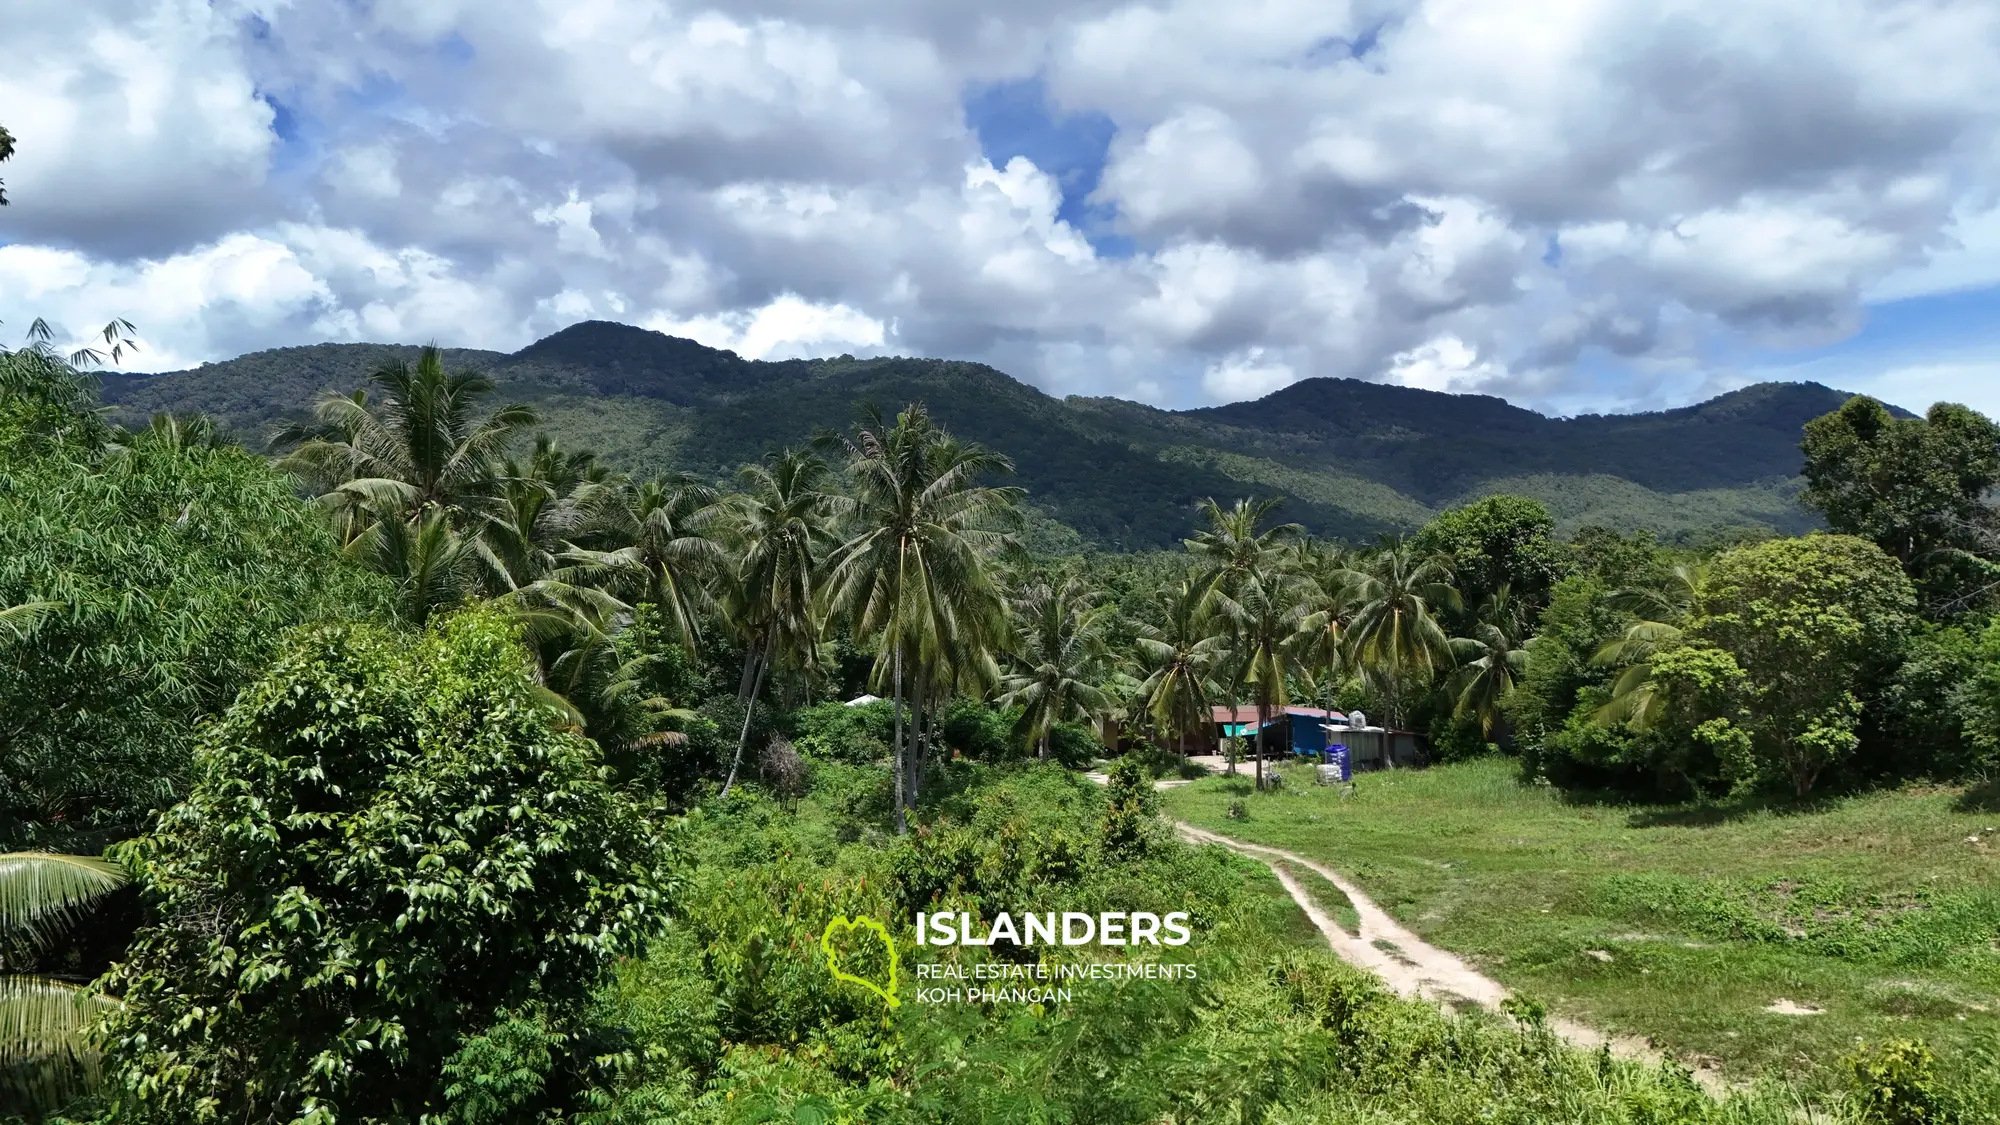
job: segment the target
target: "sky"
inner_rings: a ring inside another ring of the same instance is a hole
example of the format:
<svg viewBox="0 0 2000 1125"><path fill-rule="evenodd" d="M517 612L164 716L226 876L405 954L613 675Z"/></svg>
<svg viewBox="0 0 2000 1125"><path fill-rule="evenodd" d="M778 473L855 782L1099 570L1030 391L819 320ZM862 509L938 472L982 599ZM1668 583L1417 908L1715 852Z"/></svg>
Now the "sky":
<svg viewBox="0 0 2000 1125"><path fill-rule="evenodd" d="M0 122L18 139L0 215L0 334L19 334L39 315L73 338L117 315L139 327L138 370L169 370L265 348L325 341L435 342L510 351L581 319L620 320L760 357L919 354L984 361L1055 394L1114 395L1176 408L1258 397L1305 376L1342 376L1498 396L1551 413L1661 409L1765 379L1813 380L1919 409L1945 399L2000 414L2000 11L1992 0L1007 0L731 0L9 0L0 7Z"/></svg>

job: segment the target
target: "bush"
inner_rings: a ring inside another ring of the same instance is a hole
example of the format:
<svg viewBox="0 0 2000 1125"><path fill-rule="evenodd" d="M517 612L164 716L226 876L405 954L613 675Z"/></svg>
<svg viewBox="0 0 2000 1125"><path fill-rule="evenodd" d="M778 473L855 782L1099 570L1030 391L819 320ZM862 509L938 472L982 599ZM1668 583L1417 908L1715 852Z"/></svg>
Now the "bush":
<svg viewBox="0 0 2000 1125"><path fill-rule="evenodd" d="M1871 1051L1866 1044L1845 1061L1859 1098L1862 1120L1870 1125L1948 1125L1959 1117L1945 1105L1935 1073L1935 1057L1928 1047L1916 1040L1893 1040Z"/></svg>
<svg viewBox="0 0 2000 1125"><path fill-rule="evenodd" d="M1050 740L1050 757L1069 769L1087 769L1105 754L1105 750L1095 734L1087 728L1069 724L1058 724L1053 729Z"/></svg>
<svg viewBox="0 0 2000 1125"><path fill-rule="evenodd" d="M456 614L420 638L371 627L326 628L303 634L203 737L192 792L127 851L157 922L143 928L105 986L124 1001L107 1023L106 1071L123 1096L121 1120L173 1122L240 1119L410 1120L425 1112L457 1120L500 1105L516 1120L580 1102L602 1047L585 1018L593 992L617 958L639 952L664 919L668 850L643 811L607 785L595 744L560 729L557 714L535 694L526 656L506 623L485 614Z"/></svg>
<svg viewBox="0 0 2000 1125"><path fill-rule="evenodd" d="M997 762L1021 757L1027 752L1013 736L1013 718L984 705L962 700L953 703L946 713L940 729L944 745L966 757L980 761Z"/></svg>
<svg viewBox="0 0 2000 1125"><path fill-rule="evenodd" d="M796 748L807 758L858 764L868 764L888 758L893 735L894 707L888 700L852 707L836 702L824 703L796 712L793 718Z"/></svg>

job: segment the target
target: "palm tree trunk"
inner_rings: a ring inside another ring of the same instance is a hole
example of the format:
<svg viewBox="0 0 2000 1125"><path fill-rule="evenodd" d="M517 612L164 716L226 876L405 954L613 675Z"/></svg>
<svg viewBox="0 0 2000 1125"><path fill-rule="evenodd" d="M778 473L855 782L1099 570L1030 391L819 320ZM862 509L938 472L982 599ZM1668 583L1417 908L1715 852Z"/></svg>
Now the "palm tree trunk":
<svg viewBox="0 0 2000 1125"><path fill-rule="evenodd" d="M903 736L904 732L902 659L903 649L901 639L897 637L893 654L894 740L894 793L896 834L907 835L907 821L905 809L905 773L906 751Z"/></svg>
<svg viewBox="0 0 2000 1125"><path fill-rule="evenodd" d="M1265 695L1260 691L1258 703L1258 728L1256 734L1256 788L1260 791L1265 787L1264 774L1264 756L1266 752L1266 728L1268 723L1269 705Z"/></svg>
<svg viewBox="0 0 2000 1125"><path fill-rule="evenodd" d="M911 750L906 765L909 772L909 779L906 790L910 809L914 810L920 794L924 751L923 735L927 703L927 678L920 669L914 676L912 685Z"/></svg>
<svg viewBox="0 0 2000 1125"><path fill-rule="evenodd" d="M744 661L739 678L738 702L747 701L754 689L753 676L756 670L757 646L754 639L746 646Z"/></svg>
<svg viewBox="0 0 2000 1125"><path fill-rule="evenodd" d="M761 659L757 661L755 677L751 685L748 699L744 702L745 714L731 769L720 795L726 796L736 780L747 742L756 700L772 662L776 639L776 628L768 632ZM756 653L754 645L751 650L753 657Z"/></svg>

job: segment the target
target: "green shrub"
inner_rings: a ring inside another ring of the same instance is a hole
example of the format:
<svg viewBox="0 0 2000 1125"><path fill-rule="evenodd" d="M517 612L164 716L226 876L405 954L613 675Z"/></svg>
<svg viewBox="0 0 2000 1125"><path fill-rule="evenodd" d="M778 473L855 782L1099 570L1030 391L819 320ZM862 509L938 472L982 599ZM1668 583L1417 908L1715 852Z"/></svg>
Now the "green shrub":
<svg viewBox="0 0 2000 1125"><path fill-rule="evenodd" d="M982 761L997 762L1021 757L1027 752L1013 736L1013 717L982 704L961 700L953 703L944 716L940 731L944 744L968 758Z"/></svg>
<svg viewBox="0 0 2000 1125"><path fill-rule="evenodd" d="M823 703L795 713L792 720L795 728L794 745L800 753L810 759L861 764L876 762L888 757L893 736L894 706L888 700L852 707L836 702Z"/></svg>
<svg viewBox="0 0 2000 1125"><path fill-rule="evenodd" d="M1946 1125L1957 1120L1958 1115L1950 1111L1938 1085L1933 1052L1919 1040L1892 1040L1871 1051L1865 1043L1845 1061L1860 1101L1861 1119L1869 1125Z"/></svg>
<svg viewBox="0 0 2000 1125"><path fill-rule="evenodd" d="M192 792L127 852L155 921L142 929L105 986L124 1001L107 1025L107 1066L125 1121L408 1120L422 1113L526 1119L551 1107L579 1105L602 1050L586 1018L593 993L617 959L639 951L664 920L668 850L643 811L608 786L595 744L560 729L558 716L537 694L512 629L494 615L454 614L420 638L372 627L321 628L294 638L272 669L203 734Z"/></svg>

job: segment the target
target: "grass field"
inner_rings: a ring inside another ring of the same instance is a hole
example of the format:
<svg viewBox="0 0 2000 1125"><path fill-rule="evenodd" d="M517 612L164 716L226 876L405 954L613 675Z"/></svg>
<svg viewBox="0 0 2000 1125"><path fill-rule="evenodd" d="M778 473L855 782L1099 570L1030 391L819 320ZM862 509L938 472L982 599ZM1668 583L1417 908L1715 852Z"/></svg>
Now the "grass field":
<svg viewBox="0 0 2000 1125"><path fill-rule="evenodd" d="M1352 796L1310 785L1309 769L1286 767L1286 789L1258 796L1244 779L1214 778L1162 793L1164 811L1211 830L1300 853L1352 876L1379 904L1434 943L1467 956L1509 987L1547 1002L1551 1010L1610 1030L1644 1035L1687 1060L1706 1056L1735 1078L1770 1073L1815 1082L1861 1039L1923 1037L1952 1072L2000 1065L2000 801L1993 790L1910 790L1828 800L1803 810L1744 804L1646 806L1568 799L1554 789L1518 785L1511 761L1492 759L1456 765L1361 775ZM1248 817L1226 817L1228 803L1241 800Z"/></svg>

